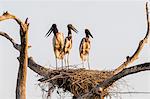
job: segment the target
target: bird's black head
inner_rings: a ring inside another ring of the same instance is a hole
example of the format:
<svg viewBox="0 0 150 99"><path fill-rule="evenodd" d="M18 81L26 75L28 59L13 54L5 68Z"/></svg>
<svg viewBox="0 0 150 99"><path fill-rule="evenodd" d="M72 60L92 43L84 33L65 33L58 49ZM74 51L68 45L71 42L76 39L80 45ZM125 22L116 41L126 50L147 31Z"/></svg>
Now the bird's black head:
<svg viewBox="0 0 150 99"><path fill-rule="evenodd" d="M53 29L54 28L57 28L57 25L56 24L52 24Z"/></svg>
<svg viewBox="0 0 150 99"><path fill-rule="evenodd" d="M77 33L78 31L72 24L68 24L67 26L69 30L72 30Z"/></svg>
<svg viewBox="0 0 150 99"><path fill-rule="evenodd" d="M53 30L54 35L58 32L57 25L56 24L52 24L51 28L49 30L46 34L45 36L48 37L51 33Z"/></svg>
<svg viewBox="0 0 150 99"><path fill-rule="evenodd" d="M92 36L90 37L94 38L93 37L88 29L85 29L85 31L86 37Z"/></svg>

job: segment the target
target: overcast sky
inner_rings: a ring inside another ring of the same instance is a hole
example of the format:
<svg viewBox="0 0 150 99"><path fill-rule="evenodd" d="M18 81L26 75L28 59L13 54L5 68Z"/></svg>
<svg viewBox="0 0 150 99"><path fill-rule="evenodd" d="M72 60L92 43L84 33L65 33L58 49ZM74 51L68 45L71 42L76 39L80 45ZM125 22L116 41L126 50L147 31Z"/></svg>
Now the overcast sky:
<svg viewBox="0 0 150 99"><path fill-rule="evenodd" d="M145 36L146 31L146 27L145 4L146 0L90 0L77 1L73 0L37 0L39 1L31 0L14 0L13 2L10 0L0 0L0 12L1 16L4 11L8 11L12 13L18 17L22 20L24 20L28 17L30 22L29 35L29 44L33 46L29 50L29 56L32 56L36 62L47 67L54 66L55 64L55 60L52 45L52 40L53 34L46 38L44 36L49 29L52 24L56 23L60 32L63 32L66 37L67 33L67 24L72 23L80 33L77 34L73 33L73 47L70 54L70 64L80 64L81 62L79 56L79 46L81 39L85 36L84 31L85 27L89 29L94 38L91 40L90 63L92 69L105 70L110 70L115 68L121 64L125 59L127 55L131 56L136 49L140 40ZM19 55L18 51L14 49L9 41L2 37L0 37L0 88L0 99L15 99L15 91L16 83L18 68L18 60L16 59ZM139 91L150 92L150 73L147 71L141 73L135 74L124 78L123 84L119 84L121 91ZM38 85L37 79L40 78L32 70L28 69L27 84L27 99L41 99L42 94ZM11 20L0 22L0 31L8 32L15 40L15 41L19 43L19 26L15 22ZM132 65L146 62L150 62L150 41L149 44L146 44L139 57ZM140 94L131 94L127 95L120 95L122 99L149 99L150 95ZM60 98L54 93L52 99ZM65 99L71 99L66 97ZM117 99L115 96L113 99Z"/></svg>

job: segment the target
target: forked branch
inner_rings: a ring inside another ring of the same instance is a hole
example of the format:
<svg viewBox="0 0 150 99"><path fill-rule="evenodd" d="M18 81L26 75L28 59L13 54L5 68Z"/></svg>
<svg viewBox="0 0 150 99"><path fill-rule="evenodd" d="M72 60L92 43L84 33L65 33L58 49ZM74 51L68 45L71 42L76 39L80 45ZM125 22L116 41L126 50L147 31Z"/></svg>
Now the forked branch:
<svg viewBox="0 0 150 99"><path fill-rule="evenodd" d="M147 26L147 32L144 38L140 41L137 49L133 55L131 57L127 56L126 61L113 71L114 73L113 72L114 75L118 73L128 66L128 65L132 63L137 59L138 59L139 54L143 48L146 42L147 43L148 42L148 38L150 34L149 27L150 29L150 25L148 24L150 24L149 20L150 22L149 18L148 7L148 1L146 4L146 12Z"/></svg>
<svg viewBox="0 0 150 99"><path fill-rule="evenodd" d="M109 87L110 86L115 82L123 77L124 77L128 75L138 73L138 72L150 70L150 62L147 63L139 64L135 66L131 66L131 67L123 69L122 71L110 78L106 80L100 84L100 87L105 88Z"/></svg>

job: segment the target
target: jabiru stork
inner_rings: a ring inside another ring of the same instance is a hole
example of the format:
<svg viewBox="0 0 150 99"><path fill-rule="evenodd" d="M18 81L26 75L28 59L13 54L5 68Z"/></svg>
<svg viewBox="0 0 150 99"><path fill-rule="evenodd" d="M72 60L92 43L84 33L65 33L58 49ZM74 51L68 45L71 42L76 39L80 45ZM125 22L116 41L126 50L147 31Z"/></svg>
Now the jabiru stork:
<svg viewBox="0 0 150 99"><path fill-rule="evenodd" d="M84 37L81 41L79 48L80 58L81 58L83 67L84 67L84 62L87 61L88 63L88 67L90 70L89 57L89 52L91 47L90 40L90 35L93 39L93 37L88 29L85 29L85 33L86 37Z"/></svg>
<svg viewBox="0 0 150 99"><path fill-rule="evenodd" d="M59 32L57 28L57 25L56 24L52 24L51 28L49 30L45 36L48 37L53 31L54 36L53 37L53 48L55 56L56 62L56 70L57 68L57 59L60 59L62 62L62 69L63 67L63 55L61 53L63 49L64 45L64 37L63 33Z"/></svg>
<svg viewBox="0 0 150 99"><path fill-rule="evenodd" d="M72 31L70 30L73 30L76 34L78 32L76 28L71 24L69 24L67 25L68 31L68 35L65 39L64 45L63 52L65 56L64 55L65 60L65 64L66 66L66 62L68 66L69 69L69 57L70 51L72 47ZM67 56L67 62L66 61L66 54Z"/></svg>

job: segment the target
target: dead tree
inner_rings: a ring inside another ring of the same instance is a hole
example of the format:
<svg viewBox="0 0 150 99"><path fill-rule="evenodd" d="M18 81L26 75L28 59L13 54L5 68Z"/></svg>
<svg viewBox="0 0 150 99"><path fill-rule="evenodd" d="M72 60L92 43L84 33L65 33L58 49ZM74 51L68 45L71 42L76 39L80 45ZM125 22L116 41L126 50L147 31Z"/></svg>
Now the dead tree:
<svg viewBox="0 0 150 99"><path fill-rule="evenodd" d="M23 22L15 16L7 12L6 12L1 16L0 17L0 21L6 20L9 19L13 19L19 24L20 28L20 32L21 44L16 43L8 34L9 33L1 32L0 31L0 35L6 38L12 43L14 48L20 52L20 56L18 59L20 64L18 74L16 90L16 99L25 99L26 97L26 78L27 66L36 73L42 76L43 77L38 80L42 83L49 83L54 86L49 86L48 94L49 92L50 94L51 89L55 88L55 86L57 86L64 89L64 91L68 91L72 93L74 96L73 98L78 99L104 99L105 96L109 95L109 89L114 87L114 82L115 82L123 77L136 73L143 71L150 70L150 62L139 64L138 65L127 68L128 65L132 63L137 59L138 59L139 54L144 46L148 41L150 33L149 27L150 29L150 23L148 11L148 5L146 2L146 10L147 28L147 32L144 38L140 41L137 49L135 52L132 56L128 56L126 57L126 61L124 62L114 70L110 71L87 70L83 68L75 69L74 68L67 70L69 69L58 69L58 70L46 68L45 67L38 64L34 61L32 57L28 57L27 53L27 49L31 46L28 46L28 36L27 38L28 32L29 24L27 21Z"/></svg>
<svg viewBox="0 0 150 99"><path fill-rule="evenodd" d="M15 44L13 39L10 38L9 35L5 34L7 33L1 32L0 31L0 35L4 36L5 37L10 40L15 48L20 52L20 56L18 57L19 63L19 67L17 80L16 91L16 99L26 99L26 77L27 73L28 57L28 33L29 23L26 21L28 21L28 17L25 21L26 22L23 22L15 16L11 14L10 14L7 12L6 12L1 16L0 17L0 21L9 20L7 19L12 19L14 20L19 24L20 28L20 38L21 44L19 45L20 44Z"/></svg>

